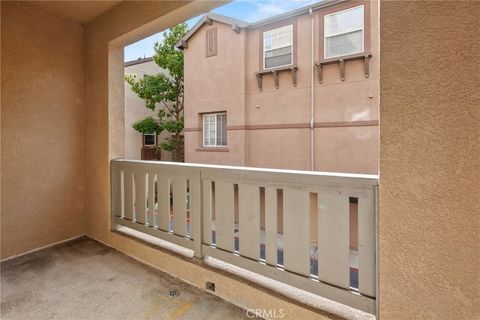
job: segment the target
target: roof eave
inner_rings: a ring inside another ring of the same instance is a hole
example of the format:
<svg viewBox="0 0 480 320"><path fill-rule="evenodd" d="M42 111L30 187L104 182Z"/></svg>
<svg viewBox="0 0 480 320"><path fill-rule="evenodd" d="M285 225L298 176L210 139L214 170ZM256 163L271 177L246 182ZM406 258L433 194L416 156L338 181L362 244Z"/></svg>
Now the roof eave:
<svg viewBox="0 0 480 320"><path fill-rule="evenodd" d="M350 1L352 0L325 0L327 1L322 1L290 11L268 18L249 24L248 28L252 29L256 28L273 23L279 21L297 16L302 14L309 13L311 9L313 11L341 3Z"/></svg>
<svg viewBox="0 0 480 320"><path fill-rule="evenodd" d="M231 26L233 31L239 32L240 29L246 28L250 25L247 22L229 17L210 12L204 15L185 35L179 42L177 42L175 46L179 49L183 49L189 47L187 42L190 37L205 23L212 24L212 21L215 21L226 24Z"/></svg>

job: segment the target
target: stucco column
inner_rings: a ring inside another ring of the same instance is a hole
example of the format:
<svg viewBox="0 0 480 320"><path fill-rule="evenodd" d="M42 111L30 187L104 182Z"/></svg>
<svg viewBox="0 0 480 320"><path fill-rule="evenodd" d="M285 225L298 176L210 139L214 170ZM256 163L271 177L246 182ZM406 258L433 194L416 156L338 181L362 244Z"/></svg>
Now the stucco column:
<svg viewBox="0 0 480 320"><path fill-rule="evenodd" d="M479 191L480 128L479 115L479 26L480 2L416 2L382 1L380 12L381 56L380 99L380 202L379 235L380 283L379 302L381 319L480 319L479 306L479 224L480 220Z"/></svg>

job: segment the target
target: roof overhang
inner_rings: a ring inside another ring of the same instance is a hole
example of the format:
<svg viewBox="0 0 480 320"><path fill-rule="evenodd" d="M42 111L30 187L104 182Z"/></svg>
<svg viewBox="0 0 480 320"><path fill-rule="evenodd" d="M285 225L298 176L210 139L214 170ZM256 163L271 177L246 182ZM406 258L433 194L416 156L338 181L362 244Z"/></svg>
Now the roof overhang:
<svg viewBox="0 0 480 320"><path fill-rule="evenodd" d="M201 18L185 35L176 45L176 48L183 49L188 47L188 39L194 34L205 24L211 25L214 21L222 23L231 26L232 30L236 32L240 32L240 29L249 27L248 23L242 20L237 19L210 12L201 17Z"/></svg>

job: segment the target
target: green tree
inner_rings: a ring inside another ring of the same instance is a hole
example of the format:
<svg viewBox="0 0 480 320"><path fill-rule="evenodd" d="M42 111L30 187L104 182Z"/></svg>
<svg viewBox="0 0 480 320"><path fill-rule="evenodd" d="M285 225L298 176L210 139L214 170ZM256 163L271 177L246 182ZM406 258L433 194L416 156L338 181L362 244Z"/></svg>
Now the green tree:
<svg viewBox="0 0 480 320"><path fill-rule="evenodd" d="M155 43L154 49L155 53L153 59L157 65L166 72L138 79L131 75L125 75L125 79L135 94L145 101L145 106L152 110L157 111L157 118L147 117L136 122L132 127L140 133L153 133L152 129L158 134L164 131L170 132L174 138L160 145L161 149L168 151L172 151L174 160L179 161L182 157L181 138L180 134L184 127L184 76L183 63L184 59L183 52L175 47L176 43L187 33L187 25L183 23L169 29L163 33L163 41Z"/></svg>

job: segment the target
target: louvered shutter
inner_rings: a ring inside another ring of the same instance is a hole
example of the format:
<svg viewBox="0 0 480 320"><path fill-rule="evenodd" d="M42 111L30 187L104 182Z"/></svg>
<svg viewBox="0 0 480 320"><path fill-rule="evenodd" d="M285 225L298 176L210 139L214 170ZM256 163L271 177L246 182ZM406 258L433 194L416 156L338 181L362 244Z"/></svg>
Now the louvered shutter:
<svg viewBox="0 0 480 320"><path fill-rule="evenodd" d="M213 56L217 54L217 28L213 28L206 31L206 56L208 57Z"/></svg>

